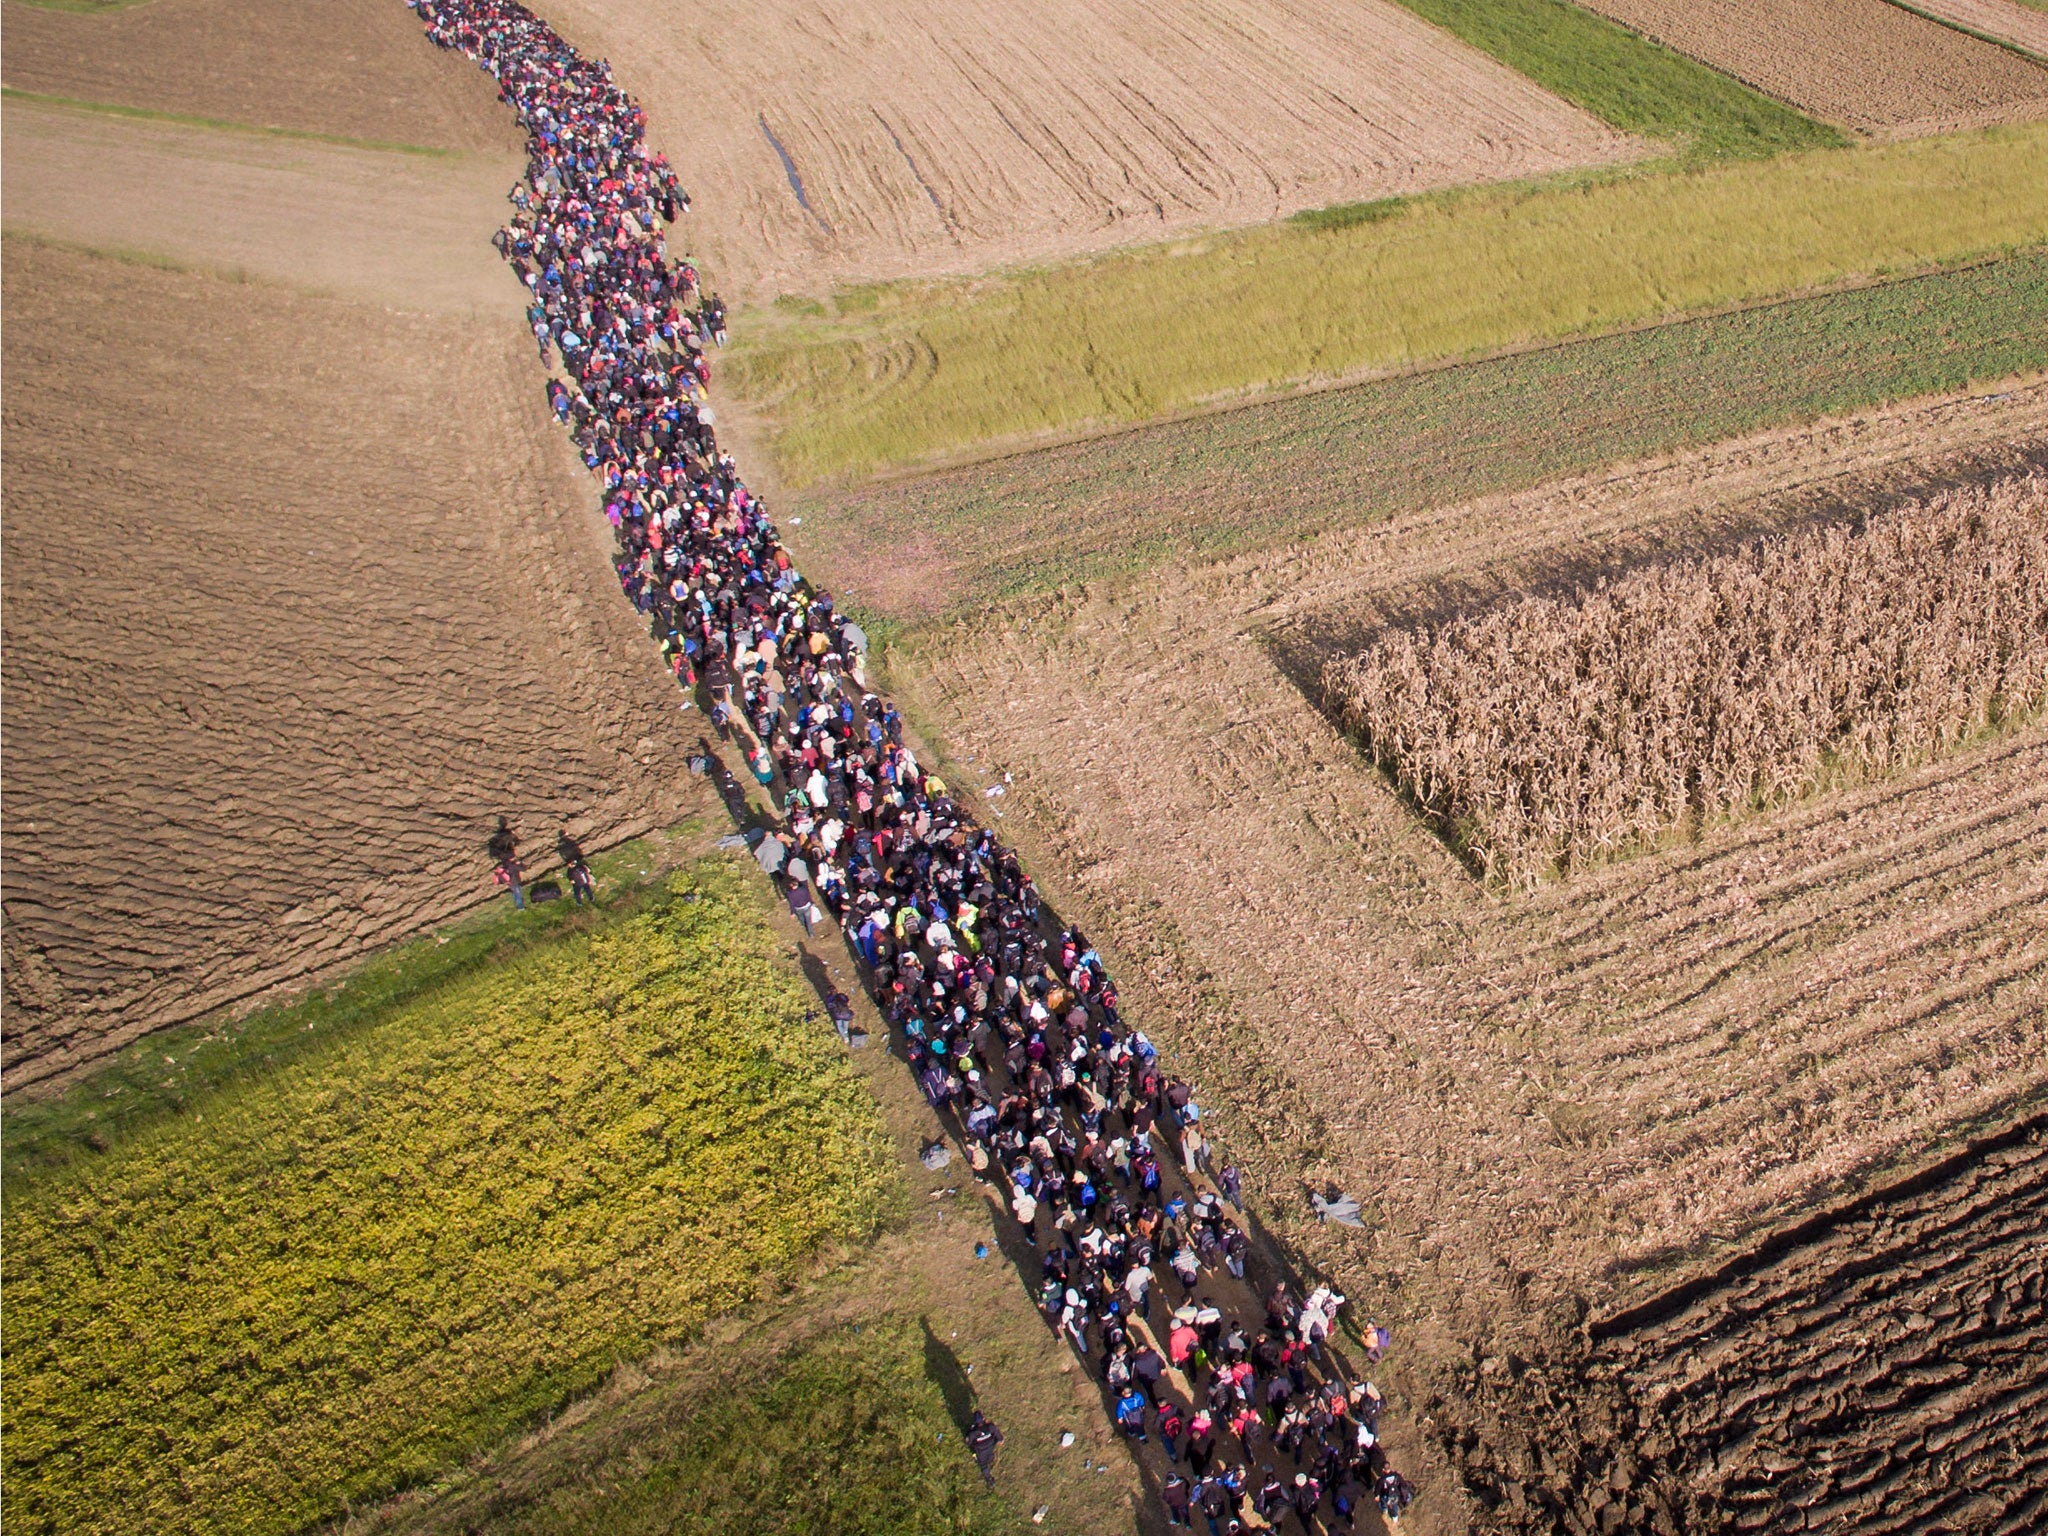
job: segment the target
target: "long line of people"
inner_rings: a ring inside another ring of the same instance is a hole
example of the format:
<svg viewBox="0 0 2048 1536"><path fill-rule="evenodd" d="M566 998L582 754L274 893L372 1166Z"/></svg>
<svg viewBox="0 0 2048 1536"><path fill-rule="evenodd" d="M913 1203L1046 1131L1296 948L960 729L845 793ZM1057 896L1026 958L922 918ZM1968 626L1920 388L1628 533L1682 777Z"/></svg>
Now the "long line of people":
<svg viewBox="0 0 2048 1536"><path fill-rule="evenodd" d="M1345 1381L1324 1347L1344 1298L1325 1286L1298 1300L1281 1284L1267 1295L1264 1319L1231 1315L1211 1294L1247 1277L1249 1247L1237 1169L1214 1167L1193 1090L1169 1076L1143 1032L1127 1027L1103 959L1076 929L1053 932L1020 861L916 759L896 710L866 687L865 638L824 591L810 588L714 435L706 348L724 342L724 310L667 251L663 229L690 206L673 169L646 145L644 114L611 77L514 0L409 0L435 44L466 53L491 73L528 134L529 165L497 244L529 292L529 315L542 359L562 365L547 394L600 483L622 583L685 689L703 688L715 721L745 740L749 765L784 813L756 854L808 927L820 902L847 936L926 1096L954 1126L972 1171L999 1192L1038 1259L1044 1316L1101 1375L1123 1433L1163 1448L1162 1498L1177 1525L1202 1517L1215 1535L1284 1521L1344 1528L1368 1501L1396 1519L1412 1495L1378 1442L1379 1394L1369 1381Z"/></svg>

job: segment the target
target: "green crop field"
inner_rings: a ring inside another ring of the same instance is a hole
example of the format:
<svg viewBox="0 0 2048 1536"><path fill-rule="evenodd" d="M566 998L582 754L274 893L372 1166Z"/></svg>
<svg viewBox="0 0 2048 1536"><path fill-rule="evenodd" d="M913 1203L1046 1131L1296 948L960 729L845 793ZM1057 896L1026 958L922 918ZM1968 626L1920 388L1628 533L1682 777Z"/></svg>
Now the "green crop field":
<svg viewBox="0 0 2048 1536"><path fill-rule="evenodd" d="M948 607L1070 580L1128 573L1174 555L1217 555L1802 419L2048 368L2048 253L2036 251L1977 266L1594 339L1213 414L858 491L801 497L806 543L828 551L851 584L887 552L932 544L947 563L917 590Z"/></svg>
<svg viewBox="0 0 2048 1536"><path fill-rule="evenodd" d="M1672 145L1686 160L1767 156L1791 150L1844 145L1846 136L1710 68L1565 0L1400 0L1405 7L1619 129Z"/></svg>
<svg viewBox="0 0 2048 1536"><path fill-rule="evenodd" d="M1917 270L2048 240L2048 127L2036 126L1725 164L1686 173L1463 191L1404 202L1384 218L1319 229L1291 223L1137 249L1059 267L985 279L885 285L842 295L831 314L754 316L731 363L736 387L760 413L785 487L796 488L1043 436L1137 423L1279 386L1325 381L1618 328L1883 273Z"/></svg>
<svg viewBox="0 0 2048 1536"><path fill-rule="evenodd" d="M673 876L636 910L532 945L496 963L392 988L391 1007L362 998L293 1048L264 1028L248 1037L272 1048L75 1143L90 1084L9 1175L4 1223L5 1479L9 1528L25 1532L292 1532L444 1467L597 1383L613 1366L752 1298L771 1274L790 1275L875 1232L898 1189L877 1107L775 949L760 900L721 862Z"/></svg>
<svg viewBox="0 0 2048 1536"><path fill-rule="evenodd" d="M810 1536L967 1536L1015 1529L1022 1523L1001 1495L984 1492L944 1390L928 1365L929 1343L915 1318L886 1314L861 1324L841 1326L767 1361L749 1361L724 1380L681 1383L654 1403L637 1402L626 1424L577 1427L476 1487L374 1526L380 1531L414 1533L517 1531L532 1536L602 1531L611 1536L734 1536Z"/></svg>

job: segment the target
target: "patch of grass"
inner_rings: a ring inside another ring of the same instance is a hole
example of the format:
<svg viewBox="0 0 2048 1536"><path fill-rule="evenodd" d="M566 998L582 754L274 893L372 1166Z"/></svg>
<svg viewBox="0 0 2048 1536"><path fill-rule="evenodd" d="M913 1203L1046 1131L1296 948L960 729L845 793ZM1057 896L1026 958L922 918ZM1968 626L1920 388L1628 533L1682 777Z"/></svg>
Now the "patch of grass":
<svg viewBox="0 0 2048 1536"><path fill-rule="evenodd" d="M356 967L337 983L238 1018L224 1015L150 1033L95 1066L89 1075L52 1097L12 1094L0 1114L0 1164L6 1190L93 1156L154 1121L183 1114L243 1076L289 1065L305 1054L327 1052L342 1034L388 1020L393 1011L450 984L574 933L588 933L660 894L652 843L638 838L590 858L600 903L583 909L568 900L531 905L522 914L500 900L468 918L404 942Z"/></svg>
<svg viewBox="0 0 2048 1536"><path fill-rule="evenodd" d="M947 596L954 607L1073 580L1129 575L1167 558L1221 555L1796 421L2048 368L2048 253L2038 251L1977 266L1656 327L1228 411L855 492L803 497L804 533L851 570L927 539L946 551L961 584Z"/></svg>
<svg viewBox="0 0 2048 1536"><path fill-rule="evenodd" d="M1847 136L1710 68L1565 0L1400 0L1405 7L1620 130L1672 145L1687 160L1766 157L1789 151L1846 145Z"/></svg>
<svg viewBox="0 0 2048 1536"><path fill-rule="evenodd" d="M1018 1529L1023 1524L1002 1496L985 1491L927 1357L927 1336L913 1318L886 1315L875 1321L841 1327L714 1384L690 1383L697 1391L670 1393L662 1414L636 1413L633 1442L597 1445L573 1433L473 1496L431 1505L393 1524L407 1532L520 1532L530 1536L601 1531L617 1536L726 1536L743 1531L750 1536L966 1536Z"/></svg>
<svg viewBox="0 0 2048 1536"><path fill-rule="evenodd" d="M724 861L707 862L672 879L642 910L448 981L279 1062L124 1131L102 1153L14 1180L4 1215L5 1480L10 1526L26 1531L290 1532L428 1476L597 1384L614 1366L745 1302L826 1249L873 1234L899 1188L878 1111L766 928L764 903Z"/></svg>
<svg viewBox="0 0 2048 1536"><path fill-rule="evenodd" d="M1411 199L1387 219L1329 231L1282 224L1213 237L1199 256L1158 245L1007 277L894 285L867 311L807 322L752 310L742 345L726 354L736 387L763 414L783 484L792 489L1044 436L1137 423L1240 395L1599 332L1878 274L1923 269L2048 240L2048 127L2033 125L1866 148L1727 163L1696 172L1557 185L1488 187Z"/></svg>
<svg viewBox="0 0 2048 1536"><path fill-rule="evenodd" d="M1408 198L1398 196L1365 202L1356 202L1300 211L1290 216L1288 222L1298 227L1321 231L1337 231L1385 221L1393 217L1408 202Z"/></svg>
<svg viewBox="0 0 2048 1536"><path fill-rule="evenodd" d="M11 87L0 87L0 98L94 114L265 137L315 142L355 149L445 159L459 158L460 151L393 141L362 139L329 133L238 122L23 90ZM52 9L72 9L64 5L53 5ZM47 3L47 0L28 0L28 3Z"/></svg>

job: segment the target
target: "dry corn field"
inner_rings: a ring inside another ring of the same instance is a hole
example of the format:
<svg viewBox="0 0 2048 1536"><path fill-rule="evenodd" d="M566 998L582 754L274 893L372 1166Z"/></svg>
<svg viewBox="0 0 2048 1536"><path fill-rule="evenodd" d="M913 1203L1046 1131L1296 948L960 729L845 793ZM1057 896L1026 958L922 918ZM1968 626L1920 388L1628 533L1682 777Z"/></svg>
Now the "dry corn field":
<svg viewBox="0 0 2048 1536"><path fill-rule="evenodd" d="M1862 527L1832 525L1760 541L1735 552L1667 563L1561 597L1533 596L1437 627L1396 629L1324 672L1328 703L1404 793L1480 872L1518 887L1650 844L1687 823L1798 800L1838 777L1871 778L1938 755L2038 709L2048 694L2048 479L2032 474L1948 492L1883 513Z"/></svg>

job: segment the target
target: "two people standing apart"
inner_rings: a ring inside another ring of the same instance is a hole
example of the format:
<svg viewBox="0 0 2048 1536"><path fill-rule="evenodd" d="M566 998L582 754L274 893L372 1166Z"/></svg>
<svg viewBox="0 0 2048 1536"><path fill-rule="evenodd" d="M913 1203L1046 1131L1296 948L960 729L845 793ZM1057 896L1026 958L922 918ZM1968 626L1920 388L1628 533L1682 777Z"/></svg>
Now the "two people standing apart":
<svg viewBox="0 0 2048 1536"><path fill-rule="evenodd" d="M526 907L526 894L517 836L510 827L508 818L501 815L487 842L487 854L494 866L493 877L496 884L509 890L516 911ZM558 835L555 852L561 861L571 894L577 905L595 900L594 881L583 849L565 827ZM550 893L541 892L542 900Z"/></svg>

